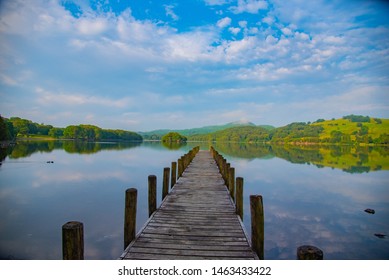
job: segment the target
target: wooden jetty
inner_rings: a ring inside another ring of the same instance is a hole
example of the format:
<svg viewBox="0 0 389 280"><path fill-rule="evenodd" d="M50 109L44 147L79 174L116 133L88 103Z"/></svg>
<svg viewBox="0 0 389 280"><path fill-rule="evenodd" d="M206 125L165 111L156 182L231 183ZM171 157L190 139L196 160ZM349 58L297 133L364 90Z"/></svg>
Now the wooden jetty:
<svg viewBox="0 0 389 280"><path fill-rule="evenodd" d="M258 259L258 255L254 251L248 238L234 202L231 196L231 187L224 182L233 181L230 179L226 180L219 170L218 164L214 157L215 151L210 151L195 151L190 163L184 171L182 165L186 160L178 160L178 178L169 194L166 195L158 209L152 213L149 219L137 235L125 249L120 259L208 259Z"/></svg>
<svg viewBox="0 0 389 280"><path fill-rule="evenodd" d="M237 177L235 182L235 171L221 154L211 147L210 151L201 151L196 147L172 164L170 181L170 168L165 167L163 173L162 202L159 208L156 207L156 175L150 175L148 179L149 185L149 218L137 236L136 233L137 190L133 188L126 190L124 232L124 252L118 259L154 259L158 260L171 259L232 259L236 260L253 259L264 259L264 216L262 195L250 195L251 233L251 240L249 241L242 222L243 212L243 178ZM84 260L84 230L83 223L78 221L70 221L62 226L62 244L64 260ZM297 248L297 260L318 260L323 259L323 250L311 245L304 245ZM169 181L172 189L169 194Z"/></svg>

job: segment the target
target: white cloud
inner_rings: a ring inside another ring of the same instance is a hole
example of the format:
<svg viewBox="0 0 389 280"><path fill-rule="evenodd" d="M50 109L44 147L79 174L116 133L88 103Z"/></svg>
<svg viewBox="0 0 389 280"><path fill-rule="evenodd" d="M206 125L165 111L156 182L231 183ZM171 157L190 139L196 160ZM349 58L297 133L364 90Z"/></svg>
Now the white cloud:
<svg viewBox="0 0 389 280"><path fill-rule="evenodd" d="M237 35L241 30L240 28L236 27L231 27L228 29L233 35Z"/></svg>
<svg viewBox="0 0 389 280"><path fill-rule="evenodd" d="M241 28L247 28L247 26L248 22L246 21L239 21L239 23L238 23Z"/></svg>
<svg viewBox="0 0 389 280"><path fill-rule="evenodd" d="M295 38L302 40L308 40L310 39L309 35L303 32L295 32L294 37L295 35Z"/></svg>
<svg viewBox="0 0 389 280"><path fill-rule="evenodd" d="M83 35L91 35L93 36L98 35L104 32L108 29L108 21L104 18L82 18L77 21L77 28L79 32Z"/></svg>
<svg viewBox="0 0 389 280"><path fill-rule="evenodd" d="M162 54L166 59L194 61L211 60L219 59L214 55L213 50L210 46L214 39L214 34L211 32L194 31L192 32L177 34L173 34L168 37L163 39L161 43L163 51Z"/></svg>
<svg viewBox="0 0 389 280"><path fill-rule="evenodd" d="M288 36L292 35L293 34L291 29L284 27L286 28L282 28L281 30L283 33L284 34Z"/></svg>
<svg viewBox="0 0 389 280"><path fill-rule="evenodd" d="M269 25L272 25L275 21L274 17L270 16L267 16L263 18L262 21L263 22Z"/></svg>
<svg viewBox="0 0 389 280"><path fill-rule="evenodd" d="M273 44L279 41L278 40L278 39L271 35L268 35L266 38L266 43Z"/></svg>
<svg viewBox="0 0 389 280"><path fill-rule="evenodd" d="M334 44L343 44L345 42L343 37L337 36L327 36L326 37L325 36L323 40L325 43Z"/></svg>
<svg viewBox="0 0 389 280"><path fill-rule="evenodd" d="M256 27L251 27L249 30L249 34L251 34L255 35L259 33L259 29Z"/></svg>
<svg viewBox="0 0 389 280"><path fill-rule="evenodd" d="M165 9L166 15L170 17L175 21L179 20L179 16L175 13L173 9L176 8L172 5L164 5Z"/></svg>
<svg viewBox="0 0 389 280"><path fill-rule="evenodd" d="M203 1L207 4L205 5L214 6L224 5L231 2L231 0L205 0Z"/></svg>
<svg viewBox="0 0 389 280"><path fill-rule="evenodd" d="M47 106L51 106L54 104L59 104L69 106L93 105L97 105L105 107L123 108L127 107L131 104L132 98L128 97L117 99L108 98L99 96L87 96L83 94L70 93L56 92L52 92L40 87L36 87L35 91L37 95L37 101L41 104Z"/></svg>
<svg viewBox="0 0 389 280"><path fill-rule="evenodd" d="M237 6L235 6L231 7L231 11L234 13L238 14L246 12L249 13L256 14L260 11L258 10L265 10L268 8L268 4L266 1L258 0L238 0Z"/></svg>
<svg viewBox="0 0 389 280"><path fill-rule="evenodd" d="M231 19L230 17L225 17L221 19L220 19L217 23L216 25L220 28L224 28L230 25L232 20Z"/></svg>
<svg viewBox="0 0 389 280"><path fill-rule="evenodd" d="M18 84L18 82L14 79L13 78L8 76L9 75L1 74L0 72L0 78L1 82L9 86L14 86Z"/></svg>

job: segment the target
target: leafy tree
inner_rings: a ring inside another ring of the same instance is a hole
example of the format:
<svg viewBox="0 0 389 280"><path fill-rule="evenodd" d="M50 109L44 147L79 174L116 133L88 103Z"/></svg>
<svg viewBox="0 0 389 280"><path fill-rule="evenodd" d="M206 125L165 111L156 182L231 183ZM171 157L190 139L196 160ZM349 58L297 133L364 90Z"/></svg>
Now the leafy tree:
<svg viewBox="0 0 389 280"><path fill-rule="evenodd" d="M370 118L369 116L355 115L351 114L353 115L348 115L343 117L343 119L348 119L352 122L370 122Z"/></svg>
<svg viewBox="0 0 389 280"><path fill-rule="evenodd" d="M378 124L382 124L382 120L378 118L374 118L375 122Z"/></svg>
<svg viewBox="0 0 389 280"><path fill-rule="evenodd" d="M309 125L305 123L301 122L295 122L297 123L292 123L286 126L278 128L274 131L272 137L272 141L282 141L284 142L300 140L303 138L306 138L319 137L321 132L323 131L323 127L319 125Z"/></svg>
<svg viewBox="0 0 389 280"><path fill-rule="evenodd" d="M377 144L387 144L385 145L389 144L389 134L385 133L383 134L381 134L378 138L374 139L374 141L373 142Z"/></svg>
<svg viewBox="0 0 389 280"><path fill-rule="evenodd" d="M37 125L37 134L42 135L49 135L49 131L54 127L51 125L39 124L41 125Z"/></svg>
<svg viewBox="0 0 389 280"><path fill-rule="evenodd" d="M169 133L163 136L161 140L166 143L171 143L175 142L178 143L182 143L187 141L187 137L184 136L176 132L169 132Z"/></svg>
<svg viewBox="0 0 389 280"><path fill-rule="evenodd" d="M342 132L337 130L332 130L330 136L331 134L330 142L333 143L337 143L341 142L343 135L343 133Z"/></svg>
<svg viewBox="0 0 389 280"><path fill-rule="evenodd" d="M8 129L6 121L5 121L1 115L0 116L0 141L9 140L8 137Z"/></svg>
<svg viewBox="0 0 389 280"><path fill-rule="evenodd" d="M56 138L58 138L62 137L64 133L64 129L63 128L59 128L53 127L49 130L48 135L48 136Z"/></svg>

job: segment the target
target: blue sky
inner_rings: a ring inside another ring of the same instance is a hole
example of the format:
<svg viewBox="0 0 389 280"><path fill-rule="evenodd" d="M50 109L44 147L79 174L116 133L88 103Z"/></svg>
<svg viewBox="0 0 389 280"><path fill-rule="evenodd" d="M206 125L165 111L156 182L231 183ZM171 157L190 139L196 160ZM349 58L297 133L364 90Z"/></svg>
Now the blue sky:
<svg viewBox="0 0 389 280"><path fill-rule="evenodd" d="M389 118L389 5L386 1L350 0L327 1L283 0L149 0L106 1L0 0L0 114L6 117L18 116L38 122L63 127L72 124L93 124L105 128L118 128L137 131L144 131L161 128L179 129L241 121L280 126L297 121L314 121L320 118L329 119L351 114L369 115L375 117Z"/></svg>

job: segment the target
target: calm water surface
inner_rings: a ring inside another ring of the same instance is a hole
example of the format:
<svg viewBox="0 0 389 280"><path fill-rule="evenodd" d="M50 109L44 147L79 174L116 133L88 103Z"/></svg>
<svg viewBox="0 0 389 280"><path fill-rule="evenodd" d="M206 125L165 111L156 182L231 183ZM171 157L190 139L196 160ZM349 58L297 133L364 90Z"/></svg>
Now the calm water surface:
<svg viewBox="0 0 389 280"><path fill-rule="evenodd" d="M85 259L117 259L123 251L124 194L128 187L138 188L138 231L147 219L147 177L151 174L157 175L158 199L160 204L163 167L168 167L197 143L170 149L158 143L128 144L120 143L31 142L18 144L15 148L1 149L0 187L0 259L62 259L61 228L67 221L76 220L84 223L85 245ZM265 259L295 259L297 246L306 244L315 245L323 250L325 259L389 259L389 154L386 149L361 151L349 150L340 150L290 149L249 145L234 145L230 146L214 145L228 160L235 167L236 175L244 178L244 224L250 233L249 194L262 194L264 199L265 223ZM374 215L363 212L367 208L375 209ZM202 149L208 149L208 144L201 144ZM388 235L382 239L374 234Z"/></svg>

